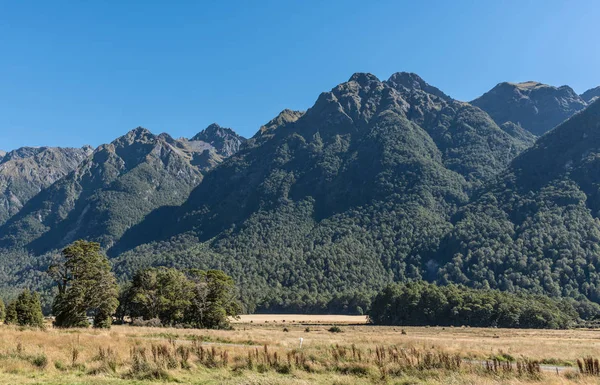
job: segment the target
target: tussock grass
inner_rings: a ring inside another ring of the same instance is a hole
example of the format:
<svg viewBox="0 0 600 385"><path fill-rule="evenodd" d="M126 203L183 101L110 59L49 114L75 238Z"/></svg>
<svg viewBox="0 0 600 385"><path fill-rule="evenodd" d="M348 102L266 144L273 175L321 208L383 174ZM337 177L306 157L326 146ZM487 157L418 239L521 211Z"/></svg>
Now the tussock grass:
<svg viewBox="0 0 600 385"><path fill-rule="evenodd" d="M305 326L287 321L287 332L278 324L238 324L235 330L190 330L116 326L109 330L79 329L20 329L9 326L0 326L0 383L15 384L44 383L53 384L155 384L173 381L180 383L269 384L304 384L308 383L339 384L511 384L593 384L600 375L600 366L595 358L582 359L581 357L600 357L600 338L595 331L580 330L558 331L485 329L467 328L399 328L344 325L342 333L329 333L330 325L312 325L308 334ZM575 366L558 374L542 370L542 365L551 363ZM301 349L299 344L300 337L304 339Z"/></svg>

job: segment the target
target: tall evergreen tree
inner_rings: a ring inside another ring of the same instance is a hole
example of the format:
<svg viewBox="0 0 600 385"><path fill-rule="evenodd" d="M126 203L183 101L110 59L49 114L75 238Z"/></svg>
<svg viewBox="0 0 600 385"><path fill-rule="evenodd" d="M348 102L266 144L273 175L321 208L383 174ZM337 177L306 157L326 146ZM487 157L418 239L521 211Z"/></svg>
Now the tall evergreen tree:
<svg viewBox="0 0 600 385"><path fill-rule="evenodd" d="M39 294L36 292L31 292L26 289L18 297L16 301L17 323L22 326L44 327L44 320L41 308L41 303Z"/></svg>
<svg viewBox="0 0 600 385"><path fill-rule="evenodd" d="M10 302L6 308L5 316L3 317L6 324L11 324L23 326L44 327L44 318L41 308L40 295L36 292L32 292L27 289L20 293L16 300ZM2 302L2 310L4 310L4 306Z"/></svg>
<svg viewBox="0 0 600 385"><path fill-rule="evenodd" d="M100 244L78 240L62 251L62 260L50 267L49 272L58 284L58 292L53 305L53 312L56 316L55 325L61 327L72 327L89 326L86 317L89 312L94 316L94 327L105 328L110 327L112 320L112 316L115 312L118 305L118 288L108 260L100 251Z"/></svg>

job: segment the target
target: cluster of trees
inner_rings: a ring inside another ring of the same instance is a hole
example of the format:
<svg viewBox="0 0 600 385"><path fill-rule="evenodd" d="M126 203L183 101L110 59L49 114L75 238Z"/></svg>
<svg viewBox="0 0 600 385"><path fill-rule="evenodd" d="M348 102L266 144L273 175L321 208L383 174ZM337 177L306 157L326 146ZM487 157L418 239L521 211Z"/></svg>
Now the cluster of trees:
<svg viewBox="0 0 600 385"><path fill-rule="evenodd" d="M538 295L509 293L496 290L474 289L456 285L440 286L424 282L410 282L410 283L389 285L376 296L368 313L370 322L377 325L424 326L425 325L491 327L492 326L510 328L567 328L579 321L580 315L574 301L553 299L546 296ZM590 304L583 316L589 317L600 314L600 306Z"/></svg>
<svg viewBox="0 0 600 385"><path fill-rule="evenodd" d="M42 312L39 293L23 290L16 299L5 306L4 302L0 299L0 322L22 326L44 327L44 318Z"/></svg>
<svg viewBox="0 0 600 385"><path fill-rule="evenodd" d="M222 271L216 270L205 271L196 269L181 271L174 268L159 267L144 270L137 273L128 287L123 289L120 298L120 305L117 312L118 319L123 320L127 317L149 320L159 319L161 325L181 325L200 328L229 328L229 317L237 317L241 309L240 305L237 300L237 294L233 279Z"/></svg>
<svg viewBox="0 0 600 385"><path fill-rule="evenodd" d="M159 319L162 325L176 325L183 324L191 327L210 328L225 328L229 326L228 317L236 317L241 310L235 285L233 279L222 271L190 269L182 271L172 268L149 268L136 273L133 280L120 288L107 258L101 251L100 244L78 240L62 250L60 257L55 259L48 269L48 274L56 284L57 293L53 300L51 313L55 316L54 327L88 327L90 317L95 328L109 328L115 316L122 322L127 319L136 318L147 320ZM25 290L4 309L4 304L0 300L0 317L7 323L43 327L43 316L39 294Z"/></svg>

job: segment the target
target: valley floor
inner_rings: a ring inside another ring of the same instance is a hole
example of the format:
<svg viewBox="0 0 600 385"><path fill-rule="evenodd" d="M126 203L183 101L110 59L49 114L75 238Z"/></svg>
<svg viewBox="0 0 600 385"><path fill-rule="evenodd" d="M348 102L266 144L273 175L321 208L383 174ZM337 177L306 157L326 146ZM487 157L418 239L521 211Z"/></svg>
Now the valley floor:
<svg viewBox="0 0 600 385"><path fill-rule="evenodd" d="M310 320L297 316L247 316L234 325L235 330L223 331L115 326L110 330L77 329L65 330L51 329L41 330L0 326L0 384L117 384L130 385L175 383L184 384L461 384L600 384L600 373L585 375L579 373L577 360L587 357L600 357L600 330L524 330L426 327L379 327L355 324L352 319L336 319L341 332L329 332L328 317L311 316Z"/></svg>

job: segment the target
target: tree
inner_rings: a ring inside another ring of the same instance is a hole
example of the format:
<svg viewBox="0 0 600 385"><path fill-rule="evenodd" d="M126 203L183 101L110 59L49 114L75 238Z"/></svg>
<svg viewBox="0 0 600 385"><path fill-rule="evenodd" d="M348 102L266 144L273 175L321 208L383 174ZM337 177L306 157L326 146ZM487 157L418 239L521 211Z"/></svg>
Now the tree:
<svg viewBox="0 0 600 385"><path fill-rule="evenodd" d="M58 294L55 298L53 305L53 312L56 316L55 325L59 327L74 327L89 326L86 317L89 312L94 318L94 327L101 328L109 328L112 322L112 316L118 307L118 288L114 275L111 271L108 259L100 253L100 247L98 243L79 240L62 250L62 260L50 266L49 273L58 284Z"/></svg>
<svg viewBox="0 0 600 385"><path fill-rule="evenodd" d="M44 318L41 308L40 295L36 292L32 293L27 289L20 293L16 300L10 302L6 308L6 314L4 320L5 324L13 324L23 326L44 327Z"/></svg>
<svg viewBox="0 0 600 385"><path fill-rule="evenodd" d="M190 280L193 284L194 295L190 305L186 313L186 321L193 326L203 328L225 328L229 327L229 323L228 316L237 317L241 309L236 297L235 286L233 279L222 271L218 270L211 270L205 271L194 269L189 271Z"/></svg>
<svg viewBox="0 0 600 385"><path fill-rule="evenodd" d="M33 293L26 289L18 297L16 301L17 323L22 326L44 327L44 320L41 308L41 303L39 294L36 292Z"/></svg>

